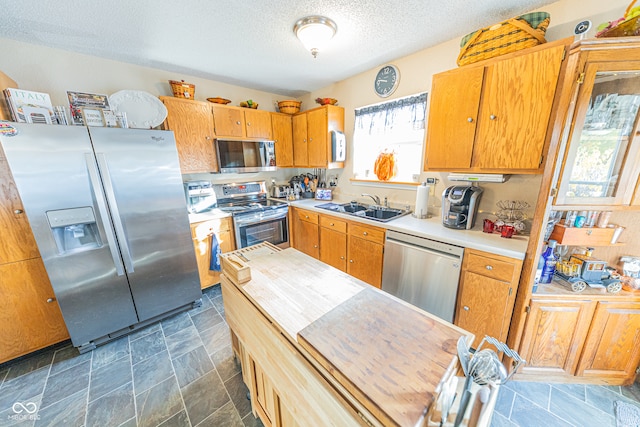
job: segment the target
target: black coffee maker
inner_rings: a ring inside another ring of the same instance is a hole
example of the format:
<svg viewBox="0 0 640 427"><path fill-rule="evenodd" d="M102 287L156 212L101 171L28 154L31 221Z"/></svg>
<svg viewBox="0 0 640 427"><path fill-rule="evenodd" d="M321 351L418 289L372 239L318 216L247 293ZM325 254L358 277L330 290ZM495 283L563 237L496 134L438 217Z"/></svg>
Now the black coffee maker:
<svg viewBox="0 0 640 427"><path fill-rule="evenodd" d="M456 229L470 229L474 226L476 214L479 204L483 189L477 186L450 186L443 191L442 200L442 220L445 227Z"/></svg>

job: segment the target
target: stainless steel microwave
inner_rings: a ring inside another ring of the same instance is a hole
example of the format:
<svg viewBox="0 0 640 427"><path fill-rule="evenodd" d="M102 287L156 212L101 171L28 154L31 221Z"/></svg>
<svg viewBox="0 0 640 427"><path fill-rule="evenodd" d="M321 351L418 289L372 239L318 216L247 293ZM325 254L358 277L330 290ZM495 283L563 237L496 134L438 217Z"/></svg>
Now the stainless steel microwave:
<svg viewBox="0 0 640 427"><path fill-rule="evenodd" d="M237 173L267 171L272 171L276 170L275 144L274 141L238 139L215 139L215 145L221 174L222 173Z"/></svg>

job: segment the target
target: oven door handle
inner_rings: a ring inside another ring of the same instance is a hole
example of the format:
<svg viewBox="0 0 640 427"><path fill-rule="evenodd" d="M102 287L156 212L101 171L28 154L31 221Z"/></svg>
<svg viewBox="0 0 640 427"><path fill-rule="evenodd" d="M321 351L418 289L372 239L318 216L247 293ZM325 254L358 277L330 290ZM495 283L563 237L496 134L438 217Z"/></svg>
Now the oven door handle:
<svg viewBox="0 0 640 427"><path fill-rule="evenodd" d="M233 217L237 226L243 226L249 224L257 224L267 222L276 219L281 219L287 217L288 213L288 208L287 211L270 212L261 216L254 214Z"/></svg>

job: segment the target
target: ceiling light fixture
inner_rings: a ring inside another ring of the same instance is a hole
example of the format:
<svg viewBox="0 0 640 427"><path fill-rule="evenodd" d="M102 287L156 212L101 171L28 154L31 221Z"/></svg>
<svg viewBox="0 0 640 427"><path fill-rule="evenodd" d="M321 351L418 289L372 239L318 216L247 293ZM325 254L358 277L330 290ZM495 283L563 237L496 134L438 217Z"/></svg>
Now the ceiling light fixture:
<svg viewBox="0 0 640 427"><path fill-rule="evenodd" d="M316 58L319 52L335 34L337 30L337 25L331 19L321 16L308 16L297 21L294 26L293 31L305 47L306 49L310 51L313 57Z"/></svg>

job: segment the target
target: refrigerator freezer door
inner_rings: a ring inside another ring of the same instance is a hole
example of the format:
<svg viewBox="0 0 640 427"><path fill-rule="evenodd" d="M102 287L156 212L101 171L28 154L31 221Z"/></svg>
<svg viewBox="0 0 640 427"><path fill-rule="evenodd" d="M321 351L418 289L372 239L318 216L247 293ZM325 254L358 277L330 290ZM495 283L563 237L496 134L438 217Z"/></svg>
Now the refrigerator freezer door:
<svg viewBox="0 0 640 427"><path fill-rule="evenodd" d="M74 346L80 346L94 339L134 324L138 321L126 276L118 273L122 265L106 203L105 195L95 173L92 180L92 170L97 171L97 165L92 155L91 141L86 127L40 125L11 123L18 133L14 136L2 135L0 139L5 152L30 223Z"/></svg>
<svg viewBox="0 0 640 427"><path fill-rule="evenodd" d="M90 128L90 133L123 259L139 320L144 321L178 307L193 302L202 296L191 237L184 190L173 132L129 129L94 128Z"/></svg>

